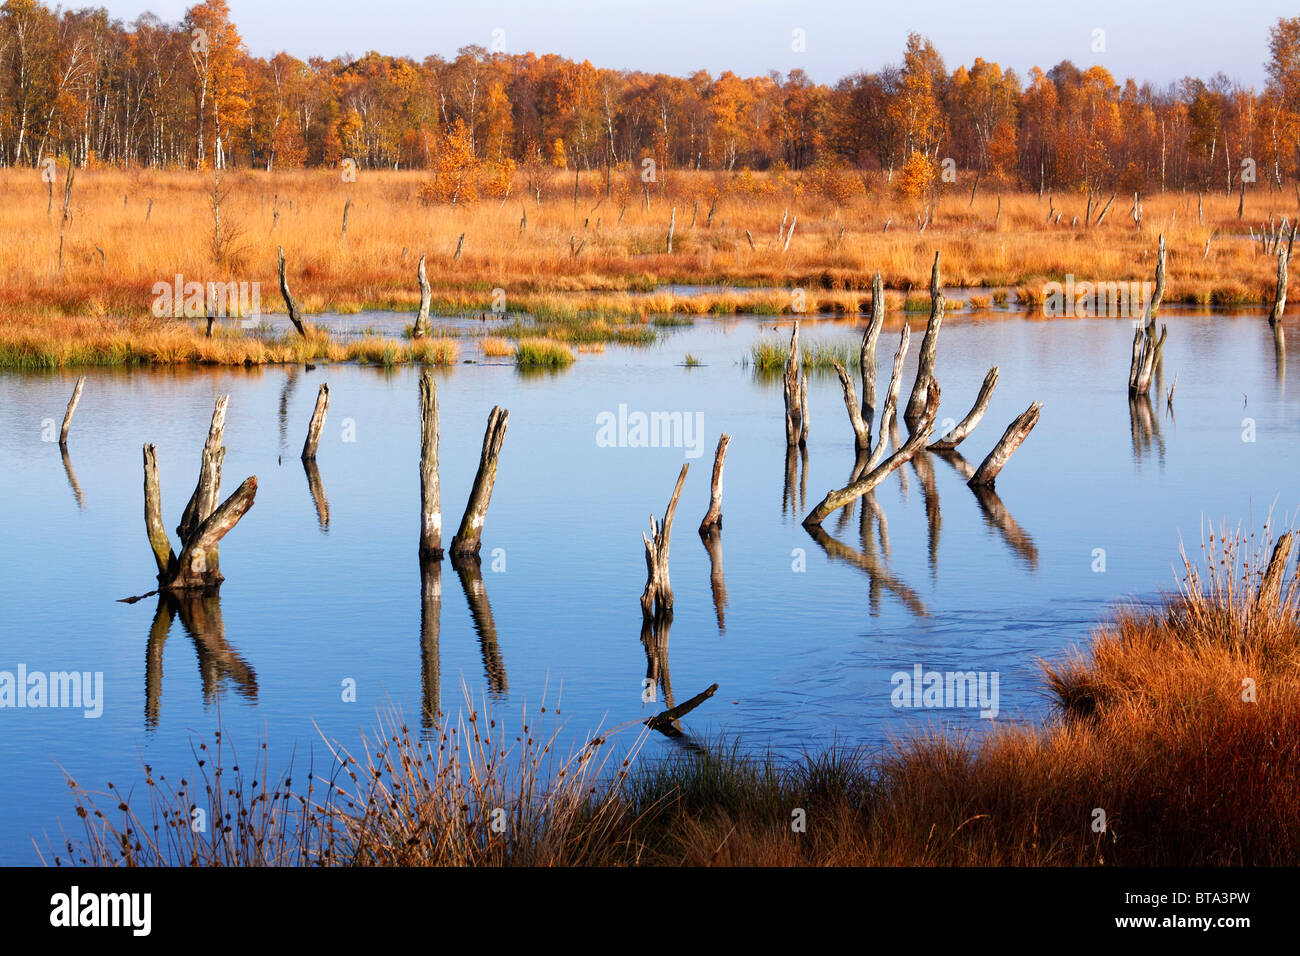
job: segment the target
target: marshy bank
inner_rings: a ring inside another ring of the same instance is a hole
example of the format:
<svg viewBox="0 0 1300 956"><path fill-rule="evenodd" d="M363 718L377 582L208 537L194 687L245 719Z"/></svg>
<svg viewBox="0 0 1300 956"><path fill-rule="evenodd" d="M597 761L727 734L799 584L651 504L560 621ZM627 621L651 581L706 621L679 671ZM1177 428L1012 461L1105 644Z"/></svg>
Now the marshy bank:
<svg viewBox="0 0 1300 956"><path fill-rule="evenodd" d="M545 705L517 726L469 703L425 740L391 711L356 751L328 742L329 758L281 775L269 772L264 749L244 766L221 740L198 744L196 764L177 782L146 768L146 790L97 792L75 781L76 812L85 825L49 848L47 862L63 865L616 865L1108 865L1112 866L1295 865L1300 857L1300 598L1289 535L1273 540L1210 534L1199 569L1186 559L1179 590L1159 605L1126 607L1098 629L1090 648L1043 668L1054 712L1040 725L1001 727L980 741L939 731L914 737L883 754L817 748L798 758L755 757L728 743L692 743L656 761L640 757L641 739L620 759L608 746L620 728L594 736L563 758ZM195 832L196 806L212 826Z"/></svg>

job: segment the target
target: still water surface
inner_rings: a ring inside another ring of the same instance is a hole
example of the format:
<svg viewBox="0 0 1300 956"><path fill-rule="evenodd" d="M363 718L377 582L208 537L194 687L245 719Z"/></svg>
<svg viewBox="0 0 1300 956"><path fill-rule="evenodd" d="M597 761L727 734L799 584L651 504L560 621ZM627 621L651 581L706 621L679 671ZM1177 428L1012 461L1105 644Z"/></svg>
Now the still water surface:
<svg viewBox="0 0 1300 956"><path fill-rule="evenodd" d="M645 349L611 347L556 375L522 376L510 364L466 363L438 372L444 521L454 529L474 475L487 414L495 403L510 409L509 427L483 541L482 583L444 566L437 642L423 618L418 546L418 370L351 367L90 371L65 460L41 435L44 419L60 420L76 374L0 374L0 670L103 672L103 716L90 720L73 710L0 709L0 863L32 862L63 825L76 829L65 772L88 787L140 785L142 760L177 776L191 767L191 743L220 724L245 753L266 737L274 761L325 757L321 733L351 746L390 702L415 721L428 706L456 712L467 692L506 718L558 698L566 740L660 711L666 689L680 702L716 681L719 693L684 720L687 731L790 754L834 743L874 748L929 725L978 732L990 725L973 710L902 710L891 705L891 674L904 669L997 672L1000 721L1038 718L1049 708L1036 663L1080 643L1117 602L1153 596L1173 585L1180 538L1195 552L1203 521L1285 519L1296 506L1292 477L1300 466L1299 359L1291 349L1288 379L1261 317L1170 315L1162 389L1178 379L1172 415L1162 397L1132 414L1125 391L1132 325L1116 320L947 319L939 343L940 419L963 417L990 365L1000 366L1001 378L985 421L959 449L975 465L1030 401L1043 401L1041 422L999 478L996 499L980 503L951 463L932 456L892 477L874 493L883 522L847 510L824 523L830 540L805 533L800 515L849 478L855 454L837 379L815 373L809 385L811 428L806 460L786 461L779 381L760 378L740 361L758 336L775 336L772 319L700 320ZM188 607L169 624L154 598L118 604L153 587L154 571L142 524L141 444L158 445L165 521L173 529L192 487L215 396L230 393L224 493L253 473L260 481L255 507L223 542L221 600ZM648 665L638 600L645 576L641 531L664 507L682 462L690 461L670 560L677 605L657 702L642 703ZM597 417L619 409L703 416L695 448L600 447ZM720 547L712 557L694 530L706 508L713 449L720 431L730 432ZM319 382L332 390L315 483L298 458ZM807 322L803 339L857 340L855 322ZM887 376L898 326L882 335L880 362ZM679 745L656 736L643 753L649 760ZM357 702L343 701L346 681L355 681Z"/></svg>

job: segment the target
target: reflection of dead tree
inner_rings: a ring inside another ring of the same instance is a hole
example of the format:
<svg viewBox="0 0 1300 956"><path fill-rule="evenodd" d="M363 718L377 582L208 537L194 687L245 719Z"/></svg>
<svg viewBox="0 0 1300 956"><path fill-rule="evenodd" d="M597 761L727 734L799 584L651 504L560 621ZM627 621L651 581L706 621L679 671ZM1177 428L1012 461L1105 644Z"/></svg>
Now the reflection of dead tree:
<svg viewBox="0 0 1300 956"><path fill-rule="evenodd" d="M718 684L714 683L710 687L681 704L664 711L646 720L645 725L670 737L681 737L685 736L679 722L680 718L696 708L705 701L712 697L718 688Z"/></svg>
<svg viewBox="0 0 1300 956"><path fill-rule="evenodd" d="M928 542L928 558L932 573L937 565L937 553L942 520L934 467L927 454L921 452L912 459L911 464L920 481L927 520Z"/></svg>
<svg viewBox="0 0 1300 956"><path fill-rule="evenodd" d="M671 627L671 618L664 618L657 622L650 620L642 620L641 639L646 657L646 674L643 684L642 703L653 703L657 698L656 693L662 693L666 706L671 709L674 705L674 700L669 665L669 643Z"/></svg>
<svg viewBox="0 0 1300 956"><path fill-rule="evenodd" d="M893 593L913 614L919 617L928 616L928 609L918 594L894 574L870 551L859 551L835 539L819 525L805 526L815 542L822 547L830 559L843 561L860 569L867 574L873 586L881 586Z"/></svg>
<svg viewBox="0 0 1300 956"><path fill-rule="evenodd" d="M302 460L310 492L318 518L320 530L324 533L329 531L330 517L329 503L324 491L319 469L314 458Z"/></svg>
<svg viewBox="0 0 1300 956"><path fill-rule="evenodd" d="M1038 551L1030 535L1019 525L993 489L987 486L970 486L980 506L986 523L998 531L1012 550L1026 561L1031 568L1037 568ZM953 450L935 453L948 462L961 477L969 481L975 473L975 467L958 452Z"/></svg>
<svg viewBox="0 0 1300 956"><path fill-rule="evenodd" d="M183 627L194 644L198 660L203 697L206 703L212 703L221 693L227 681L233 682L236 692L246 700L257 701L258 687L255 672L227 642L219 597L214 591L200 592L191 591L182 593L161 593L151 627L146 651L145 706L146 727L155 729L159 720L162 678L163 649L175 617L179 615Z"/></svg>
<svg viewBox="0 0 1300 956"><path fill-rule="evenodd" d="M1129 398L1130 421L1133 452L1136 460L1140 461L1150 449L1154 441L1158 449L1158 460L1163 465L1165 457L1165 444L1159 428L1159 423L1149 396L1142 394Z"/></svg>
<svg viewBox="0 0 1300 956"><path fill-rule="evenodd" d="M287 445L288 410L291 396L296 386L299 372L298 366L292 365L288 367L284 383L280 395L278 413L280 447L282 452Z"/></svg>
<svg viewBox="0 0 1300 956"><path fill-rule="evenodd" d="M441 561L421 561L421 621L420 644L421 650L422 726L425 731L430 731L437 726L440 709L440 623L442 596Z"/></svg>
<svg viewBox="0 0 1300 956"><path fill-rule="evenodd" d="M710 563L710 583L719 633L725 633L725 611L728 601L722 561L721 532L717 530L712 530L701 535L701 539L709 555Z"/></svg>
<svg viewBox="0 0 1300 956"><path fill-rule="evenodd" d="M783 491L782 514L790 513L797 514L806 506L806 488L808 464L808 454L806 446L798 448L787 447L785 462L785 475Z"/></svg>
<svg viewBox="0 0 1300 956"><path fill-rule="evenodd" d="M60 450L63 464L69 485L79 506L80 510L85 510L85 505L84 496L74 471L66 445L61 445Z"/></svg>
<svg viewBox="0 0 1300 956"><path fill-rule="evenodd" d="M496 627L477 556L462 558L453 555L452 564L459 576L479 640L489 690L497 694L504 694L509 691L506 670L498 643Z"/></svg>

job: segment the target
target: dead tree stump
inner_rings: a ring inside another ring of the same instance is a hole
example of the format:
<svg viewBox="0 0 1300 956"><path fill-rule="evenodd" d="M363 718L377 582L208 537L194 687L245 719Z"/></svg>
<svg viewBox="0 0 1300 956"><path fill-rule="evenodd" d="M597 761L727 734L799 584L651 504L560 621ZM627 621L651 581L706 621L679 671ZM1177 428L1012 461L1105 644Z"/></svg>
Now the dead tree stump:
<svg viewBox="0 0 1300 956"><path fill-rule="evenodd" d="M417 280L420 292L420 304L419 309L412 332L412 339L423 338L429 332L429 316L431 296L431 289L427 277L425 262L426 256L422 253L417 270Z"/></svg>
<svg viewBox="0 0 1300 956"><path fill-rule="evenodd" d="M59 443L62 448L66 448L68 435L74 414L80 400L87 377L83 375L78 378L72 395L68 403L63 420L60 433Z"/></svg>
<svg viewBox="0 0 1300 956"><path fill-rule="evenodd" d="M1166 249L1165 238L1161 233L1158 242L1155 288L1151 300L1147 303L1140 327L1134 335L1129 380L1129 396L1148 395L1156 366L1167 334L1167 327L1162 327L1158 338L1155 333L1156 316L1162 300L1166 281Z"/></svg>
<svg viewBox="0 0 1300 956"><path fill-rule="evenodd" d="M931 274L930 291L932 303L930 315L920 349L917 374L904 417L910 433L924 416L928 385L933 377L937 354L937 341L944 313L945 301L940 289L940 256L936 251Z"/></svg>
<svg viewBox="0 0 1300 956"><path fill-rule="evenodd" d="M840 363L834 361L833 366L841 383L846 407L855 437L855 450L867 450L870 445L870 428L864 417L856 395L855 388L851 377Z"/></svg>
<svg viewBox="0 0 1300 956"><path fill-rule="evenodd" d="M218 543L253 505L257 488L257 477L250 477L224 502L217 506L225 448L221 444L224 430L225 414L229 396L222 396L217 400L207 442L202 455L199 479L177 529L181 547L179 558L171 547L161 516L161 502L155 445L144 445L144 505L146 529L158 572L159 589L163 591L180 591L216 588L223 579L219 566Z"/></svg>
<svg viewBox="0 0 1300 956"><path fill-rule="evenodd" d="M1269 320L1271 326L1277 326L1282 320L1286 303L1288 278L1287 269L1288 249L1278 248L1278 264L1275 294Z"/></svg>
<svg viewBox="0 0 1300 956"><path fill-rule="evenodd" d="M973 488L984 487L993 487L997 476L1039 420L1041 403L1034 402L1009 425L1001 438L968 481L968 485Z"/></svg>
<svg viewBox="0 0 1300 956"><path fill-rule="evenodd" d="M862 396L861 415L866 424L868 441L874 421L876 405L876 392L875 388L877 371L876 354L878 339L883 325L884 315L884 305L883 282L881 274L878 272L873 275L872 286L872 308L871 319L863 337L859 360L862 383Z"/></svg>
<svg viewBox="0 0 1300 956"><path fill-rule="evenodd" d="M783 377L783 392L785 411L787 446L791 447L805 445L807 436L806 413L806 385L802 371L798 338L799 324L797 319L793 328L789 353Z"/></svg>
<svg viewBox="0 0 1300 956"><path fill-rule="evenodd" d="M721 528L722 524L721 505L723 486L723 471L727 449L732 437L724 432L720 436L716 449L712 474L710 506L699 528L699 533L706 536L711 532Z"/></svg>
<svg viewBox="0 0 1300 956"><path fill-rule="evenodd" d="M672 614L673 598L669 574L669 550L673 518L689 466L687 462L682 467L662 522L658 522L652 514L650 518L650 535L643 534L647 571L647 581L641 600L644 621L657 620Z"/></svg>
<svg viewBox="0 0 1300 956"><path fill-rule="evenodd" d="M298 333L304 337L307 335L298 306L291 293L287 280L285 259L282 247L277 246L277 259L278 277L280 290L285 303L289 318Z"/></svg>
<svg viewBox="0 0 1300 956"><path fill-rule="evenodd" d="M483 442L479 467L474 480L469 499L458 530L452 541L450 549L453 558L477 557L481 544L481 534L492 493L498 466L498 459L507 428L508 412L497 405L490 412Z"/></svg>
<svg viewBox="0 0 1300 956"><path fill-rule="evenodd" d="M321 435L326 417L329 401L329 389L328 384L322 383L318 391L318 395L301 456L303 462L315 460Z"/></svg>
<svg viewBox="0 0 1300 956"><path fill-rule="evenodd" d="M431 371L426 370L422 375L419 388L421 435L420 474L421 496L421 531L419 553L422 560L440 561L443 556L441 536L442 524L440 505L439 464L439 418L436 385Z"/></svg>

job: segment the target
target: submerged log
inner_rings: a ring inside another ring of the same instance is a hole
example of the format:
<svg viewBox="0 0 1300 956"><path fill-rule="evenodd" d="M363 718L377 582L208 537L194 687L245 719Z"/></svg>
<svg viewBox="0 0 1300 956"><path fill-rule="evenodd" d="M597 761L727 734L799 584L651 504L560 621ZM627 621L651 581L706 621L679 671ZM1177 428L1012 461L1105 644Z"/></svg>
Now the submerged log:
<svg viewBox="0 0 1300 956"><path fill-rule="evenodd" d="M431 296L431 289L427 276L425 264L426 256L422 253L417 270L417 280L420 292L420 307L412 331L412 339L423 338L429 332L429 316Z"/></svg>
<svg viewBox="0 0 1300 956"><path fill-rule="evenodd" d="M285 259L282 247L277 246L277 262L279 286L290 320L300 335L306 337L306 332L298 306L292 295L287 281Z"/></svg>
<svg viewBox="0 0 1300 956"><path fill-rule="evenodd" d="M442 527L440 506L439 461L439 418L436 385L431 371L427 370L421 376L419 391L421 434L420 475L421 497L421 533L419 551L421 560L441 561L443 555L441 536Z"/></svg>
<svg viewBox="0 0 1300 956"><path fill-rule="evenodd" d="M641 599L644 620L659 619L672 614L673 596L669 573L669 552L673 519L690 463L685 463L682 467L662 521L658 522L654 516L650 515L650 535L643 534L647 572L647 581Z"/></svg>
<svg viewBox="0 0 1300 956"><path fill-rule="evenodd" d="M327 383L322 383L318 391L318 395L301 456L303 462L315 460L322 431L326 417L329 401L329 387Z"/></svg>
<svg viewBox="0 0 1300 956"><path fill-rule="evenodd" d="M723 471L727 449L732 436L724 432L720 436L716 449L712 475L710 504L698 530L701 535L706 535L722 526L721 504L723 487Z"/></svg>
<svg viewBox="0 0 1300 956"><path fill-rule="evenodd" d="M74 414L80 400L86 380L86 376L82 375L78 379L66 409L61 428L59 442L60 446L66 448L68 435Z"/></svg>
<svg viewBox="0 0 1300 956"><path fill-rule="evenodd" d="M482 448L479 467L474 480L469 499L458 530L452 540L450 549L453 556L477 556L481 545L481 534L492 493L498 466L498 459L506 431L509 412L495 405L489 415Z"/></svg>
<svg viewBox="0 0 1300 956"><path fill-rule="evenodd" d="M710 687L681 704L664 711L646 720L645 725L650 729L667 733L672 736L678 736L682 733L676 722L688 713L713 696L718 688L718 684L714 683Z"/></svg>
<svg viewBox="0 0 1300 956"><path fill-rule="evenodd" d="M1041 403L1034 402L1009 425L1001 438L968 481L970 487L993 487L997 476L1039 420Z"/></svg>
<svg viewBox="0 0 1300 956"><path fill-rule="evenodd" d="M936 251L931 274L930 291L932 303L930 315L920 349L917 374L909 401L903 417L911 433L923 418L927 403L927 388L933 377L937 354L937 340L944 315L945 301L940 289L940 255Z"/></svg>
<svg viewBox="0 0 1300 956"><path fill-rule="evenodd" d="M834 511L851 503L872 490L891 474L922 450L931 433L940 398L940 391L936 381L932 377L928 383L926 403L922 415L908 439L894 454L860 478L841 489L829 492L819 504L809 512L802 523L806 529L818 526Z"/></svg>
<svg viewBox="0 0 1300 956"><path fill-rule="evenodd" d="M999 369L995 365L987 373L975 402L970 411L951 431L928 446L931 451L952 450L973 431L986 412L999 376Z"/></svg>

